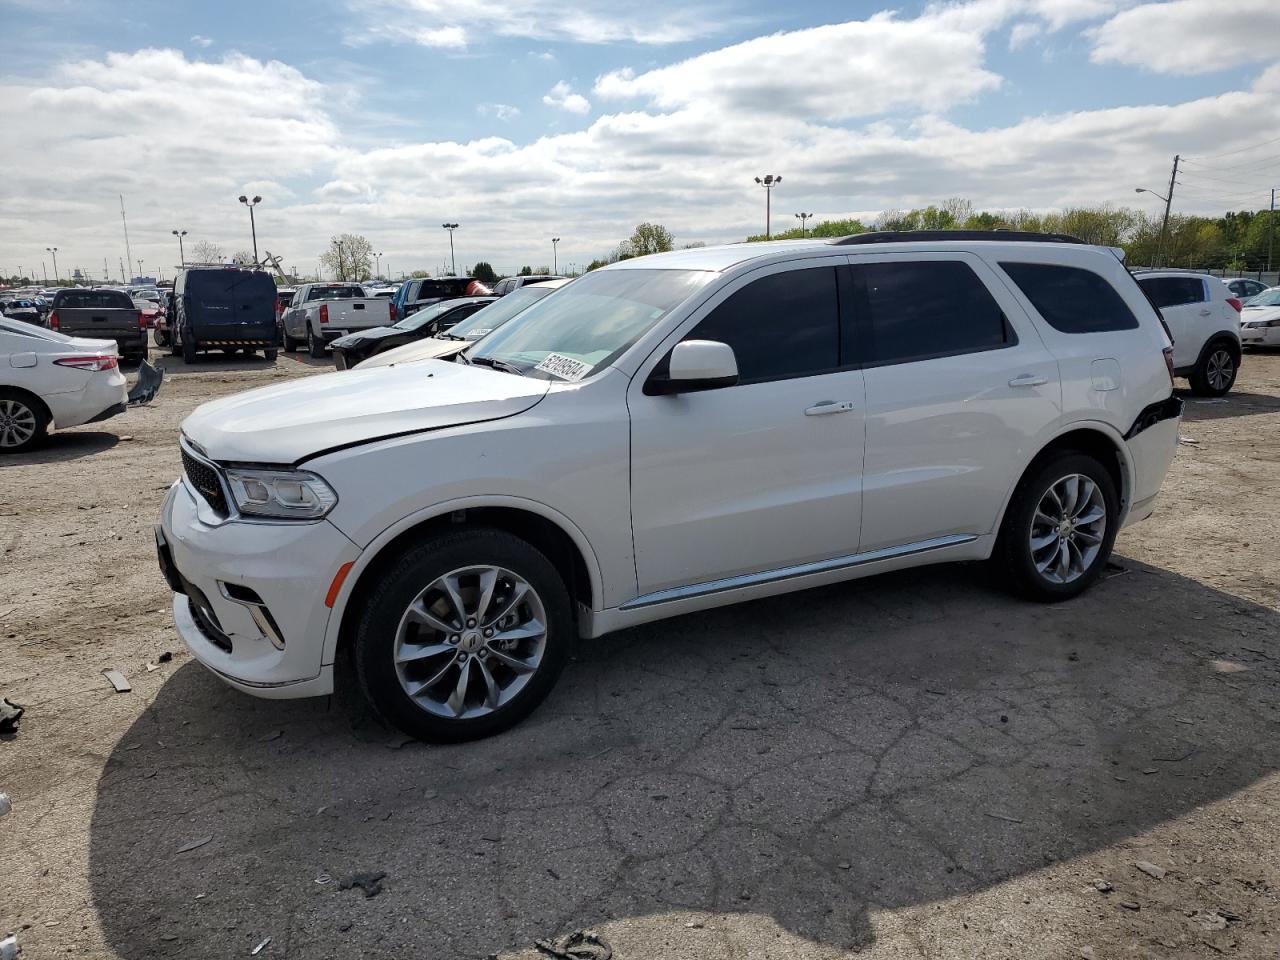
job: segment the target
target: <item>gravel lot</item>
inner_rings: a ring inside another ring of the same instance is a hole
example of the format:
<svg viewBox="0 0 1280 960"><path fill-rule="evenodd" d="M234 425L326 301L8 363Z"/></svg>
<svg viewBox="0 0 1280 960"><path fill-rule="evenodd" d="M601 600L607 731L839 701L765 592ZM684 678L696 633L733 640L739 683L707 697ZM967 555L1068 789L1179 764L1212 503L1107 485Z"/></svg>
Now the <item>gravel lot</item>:
<svg viewBox="0 0 1280 960"><path fill-rule="evenodd" d="M980 566L944 567L862 581L642 627L585 645L547 704L518 729L486 743L428 748L382 729L350 694L313 702L259 702L227 689L186 654L173 631L150 532L163 491L178 473L177 424L202 401L318 368L282 354L280 360L173 362L158 402L108 422L55 435L41 451L0 462L0 693L28 708L16 736L0 741L0 789L12 795L13 813L0 820L0 935L16 929L25 957L240 957L270 937L258 957L534 957L534 940L589 927L612 944L615 958L985 957L1276 957L1280 946L1280 355L1247 355L1237 389L1226 402L1190 402L1180 447L1155 517L1120 536L1117 572L1080 600L1051 608L1021 603L992 588ZM337 882L359 871L385 871L384 890L372 899ZM123 671L134 691L115 694L102 669ZM1134 866L1141 860L1168 871L1159 879Z"/></svg>

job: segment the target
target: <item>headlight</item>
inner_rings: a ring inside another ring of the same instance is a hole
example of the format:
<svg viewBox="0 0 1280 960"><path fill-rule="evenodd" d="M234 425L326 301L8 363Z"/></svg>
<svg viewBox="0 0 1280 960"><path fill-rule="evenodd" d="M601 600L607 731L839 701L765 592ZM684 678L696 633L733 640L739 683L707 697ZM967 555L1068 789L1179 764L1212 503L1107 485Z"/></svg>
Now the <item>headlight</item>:
<svg viewBox="0 0 1280 960"><path fill-rule="evenodd" d="M325 516L337 503L337 495L322 478L309 472L285 470L280 471L234 468L227 468L226 475L236 507L242 514L287 519L318 519Z"/></svg>

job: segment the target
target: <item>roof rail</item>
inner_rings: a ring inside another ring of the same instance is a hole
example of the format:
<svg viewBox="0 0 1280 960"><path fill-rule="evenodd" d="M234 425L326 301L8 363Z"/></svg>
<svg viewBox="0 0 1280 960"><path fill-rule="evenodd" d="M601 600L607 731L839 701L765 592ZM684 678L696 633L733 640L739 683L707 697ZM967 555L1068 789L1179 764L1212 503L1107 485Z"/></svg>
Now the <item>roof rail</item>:
<svg viewBox="0 0 1280 960"><path fill-rule="evenodd" d="M853 235L831 240L831 245L863 245L908 242L964 241L1001 241L1085 244L1083 240L1071 235L1009 230L917 230L913 231L879 231Z"/></svg>

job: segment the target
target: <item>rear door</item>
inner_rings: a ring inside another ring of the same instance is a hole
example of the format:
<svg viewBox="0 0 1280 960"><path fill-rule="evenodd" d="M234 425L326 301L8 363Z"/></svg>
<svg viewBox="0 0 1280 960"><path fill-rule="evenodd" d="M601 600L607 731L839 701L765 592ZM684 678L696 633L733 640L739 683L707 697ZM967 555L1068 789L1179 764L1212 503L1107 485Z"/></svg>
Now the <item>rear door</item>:
<svg viewBox="0 0 1280 960"><path fill-rule="evenodd" d="M854 255L849 258L853 280L851 319L866 383L866 435L861 552L923 543L941 538L970 538L992 533L1006 493L1033 454L1037 436L1061 415L1059 367L1015 299L980 258L960 252L944 253Z"/></svg>
<svg viewBox="0 0 1280 960"><path fill-rule="evenodd" d="M1203 330L1206 319L1213 316L1214 311L1210 302L1208 278L1177 276L1138 277L1138 281L1163 316L1174 341L1174 366L1179 369L1191 367L1198 361L1200 351L1206 339Z"/></svg>

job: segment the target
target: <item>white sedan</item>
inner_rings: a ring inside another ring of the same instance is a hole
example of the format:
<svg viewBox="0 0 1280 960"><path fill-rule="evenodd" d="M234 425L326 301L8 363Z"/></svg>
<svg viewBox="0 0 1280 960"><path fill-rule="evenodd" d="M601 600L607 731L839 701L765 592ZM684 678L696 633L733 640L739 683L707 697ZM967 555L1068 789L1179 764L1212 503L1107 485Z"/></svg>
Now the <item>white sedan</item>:
<svg viewBox="0 0 1280 960"><path fill-rule="evenodd" d="M117 345L112 341L77 338L10 318L0 318L0 455L28 450L42 439L52 423L62 429L104 419L125 411L127 402L126 379L119 369Z"/></svg>
<svg viewBox="0 0 1280 960"><path fill-rule="evenodd" d="M1255 296L1245 304L1240 317L1240 337L1243 346L1280 346L1280 287L1273 287Z"/></svg>

